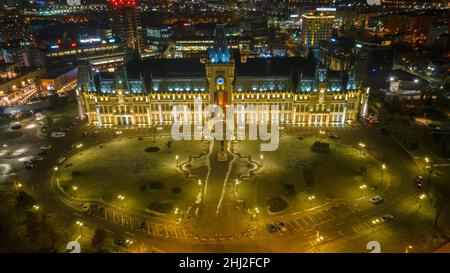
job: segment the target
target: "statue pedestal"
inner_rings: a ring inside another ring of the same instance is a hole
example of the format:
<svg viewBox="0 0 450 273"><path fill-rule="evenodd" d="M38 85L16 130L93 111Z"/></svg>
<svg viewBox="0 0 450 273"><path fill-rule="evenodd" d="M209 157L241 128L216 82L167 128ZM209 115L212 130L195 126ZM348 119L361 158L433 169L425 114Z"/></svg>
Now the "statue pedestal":
<svg viewBox="0 0 450 273"><path fill-rule="evenodd" d="M222 151L218 153L218 161L227 161L228 157L227 158L227 153L223 151Z"/></svg>

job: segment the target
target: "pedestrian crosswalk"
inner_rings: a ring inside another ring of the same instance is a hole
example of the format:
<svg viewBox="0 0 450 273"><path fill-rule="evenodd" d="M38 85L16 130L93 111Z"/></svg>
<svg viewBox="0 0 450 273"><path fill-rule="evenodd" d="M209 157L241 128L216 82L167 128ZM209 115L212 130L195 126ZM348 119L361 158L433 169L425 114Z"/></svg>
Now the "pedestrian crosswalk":
<svg viewBox="0 0 450 273"><path fill-rule="evenodd" d="M191 231L188 227L181 224L166 222L161 222L157 219L149 217L130 215L118 209L109 207L103 207L103 213L91 213L91 215L98 217L106 221L124 227L127 231L145 233L151 236L166 239L210 241L240 239L260 239L281 236L287 233L301 232L305 234L309 233L314 234L314 229L321 224L328 221L350 215L355 212L356 208L348 204L338 203L316 212L312 211L278 218L278 221L282 222L285 229L281 232L270 233L268 225L275 225L276 219L272 223L263 219L259 221L252 222L246 230L240 233L232 234L201 234ZM226 205L220 211L220 215L227 217L236 214L235 207ZM352 226L355 232L371 228L371 223L365 223ZM207 213L215 213L215 208L212 206L205 206Z"/></svg>
<svg viewBox="0 0 450 273"><path fill-rule="evenodd" d="M297 232L301 232L305 233L315 229L318 225L322 224L327 221L347 216L355 212L355 208L347 204L337 204L325 209L320 211L314 212L306 212L301 215L295 215L287 217L280 217L279 221L283 223L286 228L286 232L290 233ZM276 223L267 223L263 225L260 225L256 228L255 237L262 237L273 236L278 235L269 233L268 225Z"/></svg>

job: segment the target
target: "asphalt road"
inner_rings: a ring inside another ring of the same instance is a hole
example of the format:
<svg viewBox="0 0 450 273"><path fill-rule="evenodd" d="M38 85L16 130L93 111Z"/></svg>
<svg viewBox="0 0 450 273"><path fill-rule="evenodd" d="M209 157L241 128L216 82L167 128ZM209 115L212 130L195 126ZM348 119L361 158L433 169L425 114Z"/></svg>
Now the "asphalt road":
<svg viewBox="0 0 450 273"><path fill-rule="evenodd" d="M395 226L411 213L414 213L417 195L411 183L418 170L405 151L387 136L381 136L372 128L368 128L350 131L335 129L342 138L352 142L364 140L371 153L388 158L386 163L388 166L390 183L389 187L383 194L385 201L382 205L374 206L369 203L370 196L365 196L359 200L348 200L348 205L353 207L352 213L326 221L319 221L318 226L313 223L301 229L293 222L289 233L282 236L278 235L271 235L264 231L264 222L261 218L259 235L246 239L237 238L220 242L209 240L193 234L185 235L185 239L170 236L166 226L162 226L162 230L166 229L166 234L162 232L151 236L147 233L125 228L118 224L93 216L86 215L68 204L53 192L50 181L56 160L62 155L70 152L71 145L82 141L87 145L105 141L112 137L112 131L107 134L101 132L97 138L89 136L82 138L82 132L87 128L85 122L79 122L64 138L41 140L35 144L51 143L53 147L40 166L32 171L21 171L32 173L29 178L21 180L27 190L31 191L43 209L57 216L60 222L68 223L66 227L73 227L74 223L79 220L85 223L86 229L92 232L96 227L104 227L115 238L127 238L146 245L165 252L303 252L312 252L317 251L316 239L318 234L323 237L318 248L331 250L335 244L344 244L350 240L354 240L374 230L371 221L387 213L391 213L397 217L393 220L376 226L375 231L390 226ZM363 241L360 249L354 249L355 252L367 252Z"/></svg>

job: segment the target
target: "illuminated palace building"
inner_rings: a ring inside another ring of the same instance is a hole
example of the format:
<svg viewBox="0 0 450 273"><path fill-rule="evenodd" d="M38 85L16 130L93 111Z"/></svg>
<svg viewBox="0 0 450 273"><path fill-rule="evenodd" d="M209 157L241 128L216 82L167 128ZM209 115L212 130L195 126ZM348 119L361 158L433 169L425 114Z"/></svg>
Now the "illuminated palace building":
<svg viewBox="0 0 450 273"><path fill-rule="evenodd" d="M243 64L236 55L234 59L226 43L222 25L216 31L214 44L208 52L209 59L203 64L199 59L151 59L130 61L113 73L95 73L86 65L80 65L77 91L79 95L80 114L87 117L90 124L100 127L145 127L169 125L173 122L172 111L174 105L187 105L193 114L195 98L200 98L203 106L213 104L222 106L235 105L254 106L254 111L246 111L247 122L257 122L261 105L279 105L279 121L284 125L305 126L342 126L355 122L359 115L364 115L367 107L368 90L359 87L352 72L335 72L327 70L326 65L322 65L312 58L250 58Z"/></svg>

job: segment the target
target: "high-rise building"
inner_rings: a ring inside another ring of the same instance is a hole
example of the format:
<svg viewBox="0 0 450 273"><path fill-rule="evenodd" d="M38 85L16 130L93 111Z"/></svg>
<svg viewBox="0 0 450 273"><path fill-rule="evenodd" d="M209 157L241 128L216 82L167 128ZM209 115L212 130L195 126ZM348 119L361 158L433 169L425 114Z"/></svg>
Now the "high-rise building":
<svg viewBox="0 0 450 273"><path fill-rule="evenodd" d="M112 25L113 31L120 39L120 40L126 44L125 49L129 51L130 49L140 54L144 51L141 21L140 14L137 9L137 4L135 0L108 0L111 6L110 11L110 18Z"/></svg>
<svg viewBox="0 0 450 273"><path fill-rule="evenodd" d="M333 27L333 23L336 16L331 14L317 13L312 14L306 14L302 15L302 44L306 46L314 46L318 45L320 41L324 40L328 40L331 38Z"/></svg>

